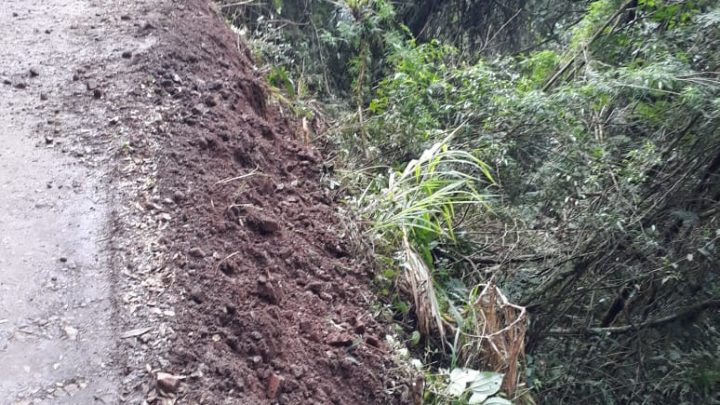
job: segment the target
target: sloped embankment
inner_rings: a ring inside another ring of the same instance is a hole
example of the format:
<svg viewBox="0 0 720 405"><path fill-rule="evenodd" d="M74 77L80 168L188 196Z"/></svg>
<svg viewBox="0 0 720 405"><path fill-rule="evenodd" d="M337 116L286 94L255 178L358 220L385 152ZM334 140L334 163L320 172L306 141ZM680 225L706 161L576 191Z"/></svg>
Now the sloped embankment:
<svg viewBox="0 0 720 405"><path fill-rule="evenodd" d="M153 73L157 102L173 106L164 118L167 129L159 136L160 190L163 197L177 201L180 211L174 213L165 237L172 252L177 287L185 296L185 307L178 310L178 338L171 352L171 372L190 376L178 396L186 403L335 403L350 404L399 402L408 396L387 377L391 365L382 327L371 317L370 269L351 257L332 202L319 185L323 158L297 138L292 124L272 106L247 50L227 28L205 0L192 0L172 6L172 30L156 51L158 70Z"/></svg>

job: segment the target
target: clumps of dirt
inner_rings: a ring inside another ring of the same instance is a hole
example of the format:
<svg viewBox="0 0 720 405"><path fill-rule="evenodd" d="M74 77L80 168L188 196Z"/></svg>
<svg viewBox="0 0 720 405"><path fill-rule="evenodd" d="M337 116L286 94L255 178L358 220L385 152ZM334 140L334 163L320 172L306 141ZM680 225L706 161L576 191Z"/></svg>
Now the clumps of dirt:
<svg viewBox="0 0 720 405"><path fill-rule="evenodd" d="M165 107L164 132L156 136L160 146L159 189L162 197L178 203L163 237L170 241L176 285L185 298L183 308L178 308L178 322L168 372L187 377L177 395L186 403L298 404L303 403L368 404L408 402L409 388L389 377L392 364L383 326L372 318L369 267L351 258L331 199L319 185L322 160L320 154L297 140L292 125L272 104L247 50L229 30L205 0L188 0L172 6L170 29L155 51L154 102Z"/></svg>

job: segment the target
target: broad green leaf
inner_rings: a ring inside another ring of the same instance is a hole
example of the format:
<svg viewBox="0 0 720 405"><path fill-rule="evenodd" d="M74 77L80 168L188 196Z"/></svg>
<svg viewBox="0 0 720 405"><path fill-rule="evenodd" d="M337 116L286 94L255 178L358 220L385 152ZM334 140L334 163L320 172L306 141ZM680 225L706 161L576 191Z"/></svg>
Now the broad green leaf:
<svg viewBox="0 0 720 405"><path fill-rule="evenodd" d="M483 405L512 405L512 402L504 398L498 397L492 397L483 402Z"/></svg>
<svg viewBox="0 0 720 405"><path fill-rule="evenodd" d="M495 394L500 390L503 380L504 374L489 372L483 372L477 374L475 378L470 383L469 391L473 392L468 403L471 404L482 404L486 399Z"/></svg>
<svg viewBox="0 0 720 405"><path fill-rule="evenodd" d="M454 368L450 374L450 380L446 390L447 395L455 397L460 397L470 390L471 394L468 404L481 404L500 390L504 375L499 373L489 372L481 372L473 369L465 368Z"/></svg>
<svg viewBox="0 0 720 405"><path fill-rule="evenodd" d="M462 368L454 368L450 374L450 380L446 390L446 394L455 397L459 397L465 393L468 383L474 380L480 374L477 370Z"/></svg>

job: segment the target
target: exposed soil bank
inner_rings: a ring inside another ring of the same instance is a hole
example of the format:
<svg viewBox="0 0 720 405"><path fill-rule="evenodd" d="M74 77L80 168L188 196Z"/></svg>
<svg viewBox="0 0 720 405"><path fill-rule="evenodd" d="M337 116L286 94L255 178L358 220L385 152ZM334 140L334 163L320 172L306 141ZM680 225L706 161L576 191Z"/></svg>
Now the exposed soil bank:
<svg viewBox="0 0 720 405"><path fill-rule="evenodd" d="M370 269L351 257L341 221L337 217L333 203L320 185L323 159L314 148L304 146L293 125L274 108L246 48L204 0L186 1L172 11L173 38L157 48L158 68L150 73L155 77L155 103L175 107L163 117L168 126L160 136L160 197L179 203L165 234L165 241L173 253L176 281L187 306L179 312L178 340L172 351L173 373L190 376L180 396L191 403L291 403L375 404L406 400L409 396L389 378L389 350L384 342L385 330L373 319Z"/></svg>

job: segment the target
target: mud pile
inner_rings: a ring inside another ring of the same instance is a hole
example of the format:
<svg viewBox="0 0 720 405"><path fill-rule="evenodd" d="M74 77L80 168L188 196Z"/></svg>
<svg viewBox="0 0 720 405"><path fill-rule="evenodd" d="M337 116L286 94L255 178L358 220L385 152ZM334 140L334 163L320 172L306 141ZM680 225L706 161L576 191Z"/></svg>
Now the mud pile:
<svg viewBox="0 0 720 405"><path fill-rule="evenodd" d="M191 0L173 5L167 32L155 53L153 76L155 103L167 106L163 131L156 140L160 145L159 189L164 200L172 199L177 205L164 236L175 270L175 287L184 296L184 308L178 308L177 340L172 344L170 372L188 377L177 398L184 403L289 403L377 404L401 401L401 392L387 377L391 364L382 326L375 322L370 311L371 300L369 269L351 257L332 202L319 185L323 160L317 151L304 145L291 123L269 102L264 83L255 69L248 50L226 26L205 0Z"/></svg>

